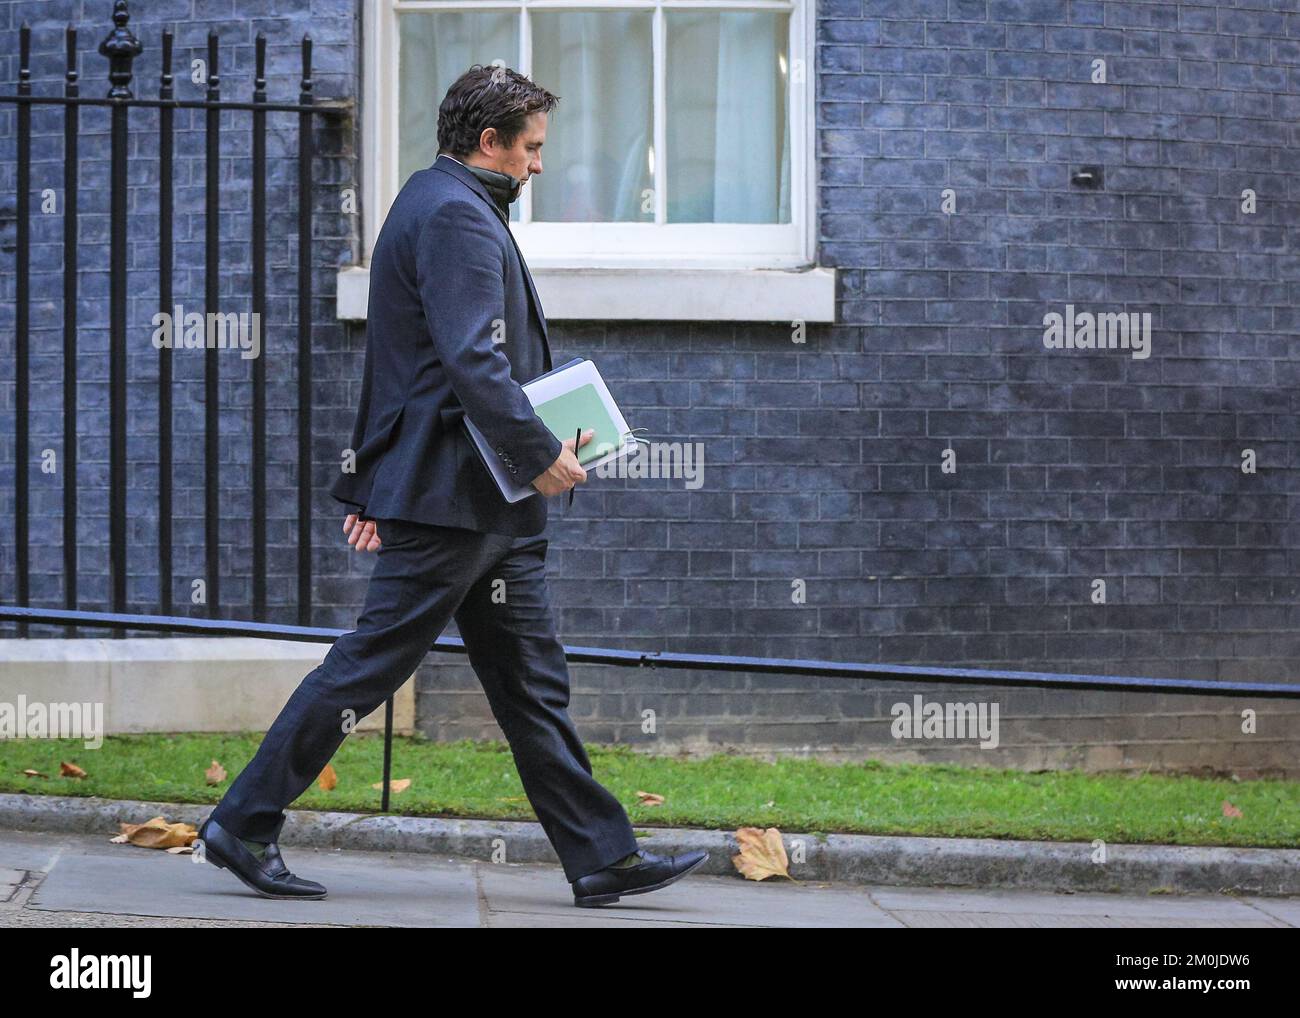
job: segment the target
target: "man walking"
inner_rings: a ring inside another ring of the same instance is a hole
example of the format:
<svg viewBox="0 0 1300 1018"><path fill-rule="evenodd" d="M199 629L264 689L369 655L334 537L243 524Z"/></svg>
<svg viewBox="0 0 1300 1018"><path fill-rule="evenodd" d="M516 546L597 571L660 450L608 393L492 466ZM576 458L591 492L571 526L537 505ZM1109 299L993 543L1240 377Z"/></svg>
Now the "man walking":
<svg viewBox="0 0 1300 1018"><path fill-rule="evenodd" d="M259 748L199 831L205 857L266 897L324 898L326 888L289 872L277 844L287 807L315 780L356 720L373 712L409 677L453 617L495 717L506 736L526 793L573 887L576 906L600 905L665 886L705 862L707 852L663 857L638 849L633 829L620 802L594 779L587 756L568 713L569 679L562 647L555 634L545 575L547 499L587 480L570 438L561 442L537 417L520 384L552 368L545 320L527 268L509 229L508 207L531 175L540 173L547 114L558 98L511 69L475 65L452 85L438 110L439 155L431 166L412 175L393 202L372 256L364 377L354 434L355 472L342 474L331 494L353 510L343 524L349 545L379 553L356 629L342 636L291 696ZM541 495L507 503L463 431L464 414L486 435L512 476L530 481Z"/></svg>

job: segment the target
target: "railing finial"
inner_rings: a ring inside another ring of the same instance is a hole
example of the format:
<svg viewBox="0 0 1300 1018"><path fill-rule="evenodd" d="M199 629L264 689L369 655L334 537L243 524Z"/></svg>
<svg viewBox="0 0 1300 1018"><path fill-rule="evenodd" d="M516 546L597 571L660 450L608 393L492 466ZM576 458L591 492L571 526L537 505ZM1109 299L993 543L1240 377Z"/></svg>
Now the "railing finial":
<svg viewBox="0 0 1300 1018"><path fill-rule="evenodd" d="M301 45L301 57L302 69L301 92L304 96L308 96L312 91L313 87L312 74L312 53L313 43L309 34L304 34ZM301 102L311 102L310 98L303 98Z"/></svg>
<svg viewBox="0 0 1300 1018"><path fill-rule="evenodd" d="M78 35L76 27L70 24L65 29L66 60L65 77L67 85L75 88L78 79L77 60L77 39Z"/></svg>
<svg viewBox="0 0 1300 1018"><path fill-rule="evenodd" d="M143 46L127 26L130 17L125 0L115 0L113 14L114 28L99 46L98 52L110 60L109 80L112 86L107 96L112 99L131 99L132 95L130 88L133 61L143 50Z"/></svg>
<svg viewBox="0 0 1300 1018"><path fill-rule="evenodd" d="M31 31L30 26L25 20L20 27L20 53L18 91L20 95L31 95L30 45L31 41Z"/></svg>
<svg viewBox="0 0 1300 1018"><path fill-rule="evenodd" d="M266 75L266 50L267 42L265 34L259 30L255 39L255 62L254 101L265 101L267 84Z"/></svg>

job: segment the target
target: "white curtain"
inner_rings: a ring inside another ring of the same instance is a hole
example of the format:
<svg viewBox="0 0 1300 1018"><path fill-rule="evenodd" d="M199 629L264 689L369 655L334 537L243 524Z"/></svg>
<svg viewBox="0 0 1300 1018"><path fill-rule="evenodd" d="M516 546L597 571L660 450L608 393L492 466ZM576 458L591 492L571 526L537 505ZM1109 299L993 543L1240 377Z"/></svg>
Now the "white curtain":
<svg viewBox="0 0 1300 1018"><path fill-rule="evenodd" d="M790 222L790 136L788 103L789 15L780 11L666 10L667 152L654 155L667 160L668 222L771 223ZM532 79L561 98L549 116L542 175L531 181L534 220L554 222L653 222L654 210L646 195L652 187L653 105L652 14L646 10L551 10L532 11ZM451 83L473 63L519 65L518 11L504 10L409 12L399 15L399 173L401 182L436 158L438 106Z"/></svg>
<svg viewBox="0 0 1300 1018"><path fill-rule="evenodd" d="M475 63L489 65L499 59L509 68L519 67L518 12L503 9L474 12L407 12L399 15L399 182L404 184L411 174L430 165L436 157L438 108L452 83Z"/></svg>
<svg viewBox="0 0 1300 1018"><path fill-rule="evenodd" d="M789 16L781 12L685 10L667 11L668 218L670 222L764 223L789 222L790 153L787 91Z"/></svg>
<svg viewBox="0 0 1300 1018"><path fill-rule="evenodd" d="M776 133L785 121L784 81L778 62L774 34L778 19L768 12L737 12L719 14L713 188L713 223L775 223L782 196L781 179L788 170L788 139L783 146Z"/></svg>
<svg viewBox="0 0 1300 1018"><path fill-rule="evenodd" d="M649 11L575 11L535 10L531 16L533 46L531 78L560 97L560 103L548 118L548 135L543 150L543 174L533 182L533 218L538 221L653 222L653 205L642 211L644 193L653 183L650 173L650 150L653 140L652 16Z"/></svg>

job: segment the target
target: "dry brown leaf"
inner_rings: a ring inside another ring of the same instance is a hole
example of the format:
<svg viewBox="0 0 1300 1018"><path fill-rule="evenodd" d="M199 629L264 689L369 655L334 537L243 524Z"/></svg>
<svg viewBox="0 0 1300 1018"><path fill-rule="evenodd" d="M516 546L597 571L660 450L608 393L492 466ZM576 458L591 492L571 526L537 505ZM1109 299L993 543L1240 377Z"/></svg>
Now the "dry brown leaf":
<svg viewBox="0 0 1300 1018"><path fill-rule="evenodd" d="M35 777L48 778L48 775L30 768L25 770L21 773L28 777Z"/></svg>
<svg viewBox="0 0 1300 1018"><path fill-rule="evenodd" d="M331 791L337 786L338 780L337 774L332 765L327 763L318 777L317 782L318 786L324 791Z"/></svg>
<svg viewBox="0 0 1300 1018"><path fill-rule="evenodd" d="M114 843L129 843L140 847L166 849L181 846L189 846L197 837L197 830L191 825L183 822L169 823L161 816L157 816L142 824L131 824L119 821L120 835L110 840Z"/></svg>
<svg viewBox="0 0 1300 1018"><path fill-rule="evenodd" d="M1227 800L1223 800L1222 807L1223 816L1231 818L1239 818L1243 817L1242 811Z"/></svg>
<svg viewBox="0 0 1300 1018"><path fill-rule="evenodd" d="M87 772L75 764L63 761L60 766L60 773L62 777L66 777L82 779L87 777Z"/></svg>
<svg viewBox="0 0 1300 1018"><path fill-rule="evenodd" d="M217 760L213 759L211 765L205 772L205 780L208 785L217 785L226 780L227 773Z"/></svg>
<svg viewBox="0 0 1300 1018"><path fill-rule="evenodd" d="M174 846L166 849L165 851L169 854L185 854L193 852L193 845L189 845L185 846Z"/></svg>
<svg viewBox="0 0 1300 1018"><path fill-rule="evenodd" d="M665 801L664 796L654 793L638 790L634 793L638 796L639 800L638 805L649 806L656 806L663 805Z"/></svg>
<svg viewBox="0 0 1300 1018"><path fill-rule="evenodd" d="M390 791L394 793L399 793L407 789L411 784L411 779L394 779L389 781ZM374 790L381 790L383 785L382 781L371 785Z"/></svg>
<svg viewBox="0 0 1300 1018"><path fill-rule="evenodd" d="M740 850L738 854L732 857L733 864L744 877L753 880L761 880L774 876L782 876L791 879L788 869L788 859L778 828L769 828L764 831L755 827L743 827L734 832Z"/></svg>

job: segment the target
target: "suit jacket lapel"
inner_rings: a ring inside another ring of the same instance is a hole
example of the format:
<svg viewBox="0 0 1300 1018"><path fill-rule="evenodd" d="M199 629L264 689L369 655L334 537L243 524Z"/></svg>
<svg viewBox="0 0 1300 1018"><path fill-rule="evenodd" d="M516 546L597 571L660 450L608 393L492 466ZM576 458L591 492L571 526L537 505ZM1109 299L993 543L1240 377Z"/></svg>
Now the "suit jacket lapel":
<svg viewBox="0 0 1300 1018"><path fill-rule="evenodd" d="M504 224L522 268L531 302L542 331L545 371L552 370L552 363L547 326L538 294L524 258L510 228L508 216L503 215L500 209L480 180L455 159L439 155L435 161L434 167L452 175L463 183L482 199Z"/></svg>
<svg viewBox="0 0 1300 1018"><path fill-rule="evenodd" d="M545 370L551 370L551 358L549 346L549 339L546 322L535 286L525 260L511 231L507 222L507 231L510 236L521 265L531 300L541 326L544 354Z"/></svg>

